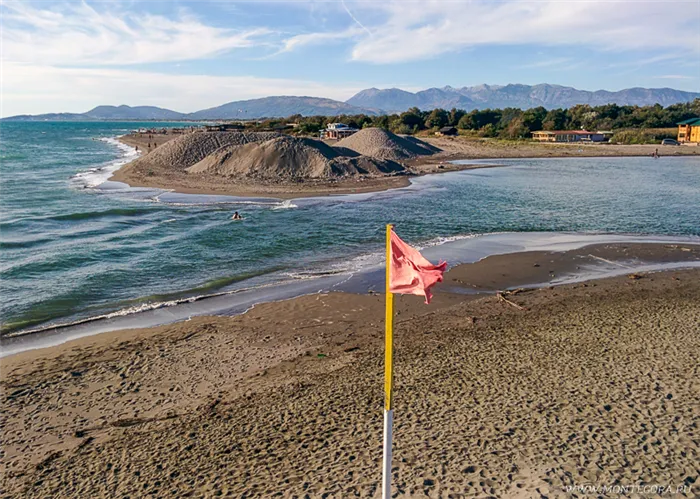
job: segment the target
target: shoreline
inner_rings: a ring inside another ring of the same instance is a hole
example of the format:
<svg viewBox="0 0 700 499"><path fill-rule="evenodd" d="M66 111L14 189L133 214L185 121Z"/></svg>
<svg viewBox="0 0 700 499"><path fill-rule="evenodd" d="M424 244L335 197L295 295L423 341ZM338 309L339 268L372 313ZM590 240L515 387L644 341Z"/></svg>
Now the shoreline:
<svg viewBox="0 0 700 499"><path fill-rule="evenodd" d="M456 164L455 161L513 159L564 158L583 157L648 157L657 149L661 149L661 156L668 157L700 156L700 146L678 146L672 149L668 146L647 145L585 144L569 144L480 140L443 137L419 137L426 142L443 150L431 156L418 157L405 162L409 172L403 175L374 178L363 178L343 179L331 182L321 181L298 184L259 185L245 184L222 184L218 177L190 179L181 175L151 178L130 175L129 163L123 165L111 175L109 181L120 182L132 187L156 188L184 194L211 195L223 195L239 197L269 197L285 200L313 197L380 192L409 186L413 177L459 171L508 166L500 164ZM123 135L116 139L129 147L139 146L143 151L144 145L149 139L139 139ZM175 136L161 135L157 136L161 145Z"/></svg>
<svg viewBox="0 0 700 499"><path fill-rule="evenodd" d="M563 238L557 250L557 243L545 243L539 247L536 240L517 249L505 242L501 250L490 241L515 240L524 236L518 233L482 235L478 241L468 238L428 247L423 252L434 259L446 254L448 261L456 262L445 275L444 291L461 295L486 295L523 286L531 288L563 285L636 272L654 272L692 268L700 265L700 240L656 237L660 242L640 242L644 239L611 235L597 237L610 242L595 242L596 236L588 236L589 240L583 235L568 234L544 233L544 237ZM5 359L28 352L53 348L72 342L116 332L175 324L197 317L233 317L242 315L261 305L281 302L321 293L338 292L354 296L371 295L382 292L382 271L371 266L361 270L310 279L303 282L283 282L240 290L216 291L209 295L185 298L171 305L155 306L136 312L122 315L119 311L24 331L14 331L0 337L0 358ZM475 256L465 260L465 252ZM486 250L477 249L480 242Z"/></svg>
<svg viewBox="0 0 700 499"><path fill-rule="evenodd" d="M196 317L190 321L151 329L114 332L55 347L46 352L33 351L4 359L0 381L4 395L2 487L9 494L37 497L160 494L239 494L270 496L277 492L373 496L380 479L383 296L323 293L257 306L246 314L233 317ZM425 307L419 297L401 296L396 299L396 487L409 495L456 489L471 495L561 495L570 483L683 483L696 458L691 436L697 421L697 397L688 381L699 363L700 269L605 279L515 292L508 297L519 309L490 295L462 295L437 289L434 303ZM478 266L485 277L501 274L506 257L499 262L481 261L458 277L473 276ZM526 262L548 263L540 253L524 255L508 264L522 270ZM667 420L678 426L677 432L659 433L658 428ZM645 441L660 443L640 450ZM619 458L627 461L620 476Z"/></svg>

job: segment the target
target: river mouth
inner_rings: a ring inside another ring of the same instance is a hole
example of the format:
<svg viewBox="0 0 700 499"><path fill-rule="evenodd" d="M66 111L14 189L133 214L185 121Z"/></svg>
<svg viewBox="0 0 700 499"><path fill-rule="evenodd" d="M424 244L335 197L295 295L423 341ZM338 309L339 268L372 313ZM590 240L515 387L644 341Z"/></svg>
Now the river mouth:
<svg viewBox="0 0 700 499"><path fill-rule="evenodd" d="M484 168L413 177L409 186L387 191L283 200L183 194L151 188L129 188L103 179L106 172L125 159L128 152L109 140L94 140L118 136L139 125L106 123L9 123L4 126L4 149L18 151L3 163L3 195L0 199L0 260L3 332L14 337L2 340L2 351L22 339L55 336L59 342L72 335L172 322L203 314L239 313L258 303L321 291L381 292L381 269L385 223L394 223L398 234L410 244L453 264L494 254L526 251L517 239L535 244L530 234L632 235L653 240L656 234L679 238L700 236L700 172L697 158L592 158L492 160L506 168ZM479 241L461 249L455 244L473 239ZM501 233L516 234L508 241L497 239ZM236 210L245 218L241 221L230 220ZM595 269L607 266L602 261L590 263ZM487 284L479 288L488 291L494 287Z"/></svg>

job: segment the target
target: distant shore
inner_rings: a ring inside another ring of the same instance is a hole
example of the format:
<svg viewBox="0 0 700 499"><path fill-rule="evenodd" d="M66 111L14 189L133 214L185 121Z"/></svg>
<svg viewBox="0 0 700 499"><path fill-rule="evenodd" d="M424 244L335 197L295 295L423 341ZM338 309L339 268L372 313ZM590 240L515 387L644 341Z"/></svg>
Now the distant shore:
<svg viewBox="0 0 700 499"><path fill-rule="evenodd" d="M581 157L648 157L658 149L660 156L677 156L700 155L700 146L615 145L611 144L563 144L505 141L482 139L469 139L462 137L420 137L420 139L444 150L438 154L416 158L406 162L409 173L405 175L378 177L360 177L327 181L308 181L293 184L285 183L274 184L224 183L218 177L155 174L150 176L133 172L128 164L116 171L110 180L122 182L134 187L147 187L169 189L179 193L225 195L245 197L273 197L283 199L344 194L375 192L409 186L412 176L499 166L492 164L455 164L450 162L458 160L483 159ZM161 145L175 137L175 135L154 134L151 138L131 134L118 138L123 143L147 153L151 142Z"/></svg>
<svg viewBox="0 0 700 499"><path fill-rule="evenodd" d="M647 262L700 262L700 246L692 244L629 244L596 244L568 252L529 252L494 256L450 269L429 307L417 297L396 297L396 368L395 487L410 495L437 490L457 490L474 495L566 495L565 486L583 483L657 483L682 486L696 459L688 433L698 422L698 396L692 385L700 349L697 325L700 318L700 269L635 274L633 267L620 277L551 287L546 284L585 265L608 261L613 265ZM259 305L237 317L200 317L167 326L107 333L4 358L0 382L4 399L2 489L10 494L37 497L185 494L216 495L228 493L271 496L278 492L372 496L380 480L383 295L326 293ZM502 290L537 282L546 285L503 294L472 294L473 289ZM678 425L678 433L659 433L660 421Z"/></svg>

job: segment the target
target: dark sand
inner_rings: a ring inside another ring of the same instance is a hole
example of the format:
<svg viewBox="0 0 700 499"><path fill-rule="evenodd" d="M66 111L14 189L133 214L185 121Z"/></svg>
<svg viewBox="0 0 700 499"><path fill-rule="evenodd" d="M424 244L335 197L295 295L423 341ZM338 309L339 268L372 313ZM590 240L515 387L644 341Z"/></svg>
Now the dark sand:
<svg viewBox="0 0 700 499"><path fill-rule="evenodd" d="M482 286L500 289L570 272L589 254L612 261L700 259L697 245L601 245L562 254L535 252L493 257L451 270L431 306L412 296L396 297L394 493L402 497L571 497L567 485L669 485L686 497L697 497L700 407L700 269L628 276L520 292L506 296L522 310L489 295L446 293L447 288ZM238 317L202 317L158 328L107 333L2 359L2 475L0 487L6 497L224 497L377 497L381 476L383 296L330 293L261 305Z"/></svg>

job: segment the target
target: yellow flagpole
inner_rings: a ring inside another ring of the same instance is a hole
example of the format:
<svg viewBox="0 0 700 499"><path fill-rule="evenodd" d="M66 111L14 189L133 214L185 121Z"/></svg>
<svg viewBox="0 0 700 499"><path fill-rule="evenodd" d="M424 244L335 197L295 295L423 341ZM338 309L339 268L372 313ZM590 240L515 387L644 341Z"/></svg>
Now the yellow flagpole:
<svg viewBox="0 0 700 499"><path fill-rule="evenodd" d="M391 237L392 225L386 225L386 281L385 300L386 304L385 309L385 410L392 410L392 395L393 373L393 294L390 290Z"/></svg>
<svg viewBox="0 0 700 499"><path fill-rule="evenodd" d="M393 295L390 290L391 246L391 234L393 227L390 223L386 225L386 279L385 302L385 389L384 422L383 467L383 472L382 495L383 499L387 499L391 498L391 472L392 450L393 405L392 396L393 374Z"/></svg>

